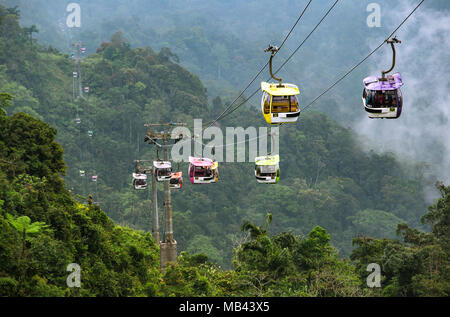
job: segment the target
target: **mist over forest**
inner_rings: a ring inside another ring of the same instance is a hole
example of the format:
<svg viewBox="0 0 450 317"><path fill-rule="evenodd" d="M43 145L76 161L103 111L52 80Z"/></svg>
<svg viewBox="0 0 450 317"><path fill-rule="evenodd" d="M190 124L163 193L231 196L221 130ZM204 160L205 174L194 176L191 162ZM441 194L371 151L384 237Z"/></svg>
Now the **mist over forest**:
<svg viewBox="0 0 450 317"><path fill-rule="evenodd" d="M94 52L100 43L107 41L115 32L120 31L133 48L149 46L156 50L167 46L180 58L180 64L199 76L207 89L209 99L219 96L230 101L266 60L263 50L270 43L276 45L280 38L287 34L300 9L304 7L303 1L202 1L126 1L78 1L83 8L82 29L72 30L64 26L68 1L4 0L2 4L20 7L23 25L35 24L40 31L35 38L66 52L71 51L71 41L82 38L89 52ZM448 61L450 20L448 14L450 7L447 1L426 1L422 9L397 34L403 43L398 47L397 70L402 72L406 82L404 88L409 108L399 120L375 122L359 111L362 79L370 74L377 74L392 61L388 46L354 72L338 86L321 99L313 108L322 111L345 126L351 127L361 138L361 142L368 150L391 151L409 160L424 162L428 174L439 174L441 180L447 182L450 177L450 145L448 140L449 114L446 95L439 92L449 88ZM368 27L366 21L370 13L366 10L371 1L342 1L296 56L280 71L280 76L298 84L302 91L301 102L308 103L385 38L390 31L415 5L415 1L376 1L381 7L381 27ZM291 36L277 63L281 63L308 34L320 15L329 7L329 3L320 1L311 5L301 24ZM258 107L260 97L256 96L249 101L249 106ZM258 88L259 80L251 88ZM343 20L342 16L353 16Z"/></svg>
<svg viewBox="0 0 450 317"><path fill-rule="evenodd" d="M66 23L68 0L1 0L0 92L13 96L2 100L0 116L5 139L0 141L0 164L5 173L0 175L0 212L1 225L12 226L24 215L39 225L40 234L51 240L52 252L65 243L63 259L94 257L97 262L88 273L90 285L96 285L98 271L124 287L115 293L112 284L95 294L65 293L79 295L218 296L238 295L263 296L364 296L365 264L374 261L385 263L386 287L368 295L393 296L420 296L426 294L449 294L445 278L440 285L437 280L448 273L447 266L429 278L421 267L406 277L399 273L420 255L423 266L445 258L447 235L441 225L446 222L441 202L447 202L450 179L450 114L448 96L450 85L450 3L446 0L427 0L397 31L395 72L402 73L404 105L401 117L395 120L370 119L362 106L363 79L370 75L378 76L393 63L390 45L383 46L329 91L320 95L382 43L420 1L340 0L306 42L302 43L335 1L313 1L273 62L276 69L302 44L278 74L284 81L298 85L300 109L308 105L296 124L281 127L279 148L281 177L278 185L268 186L255 183L254 162L220 162L220 182L212 185L191 185L187 176L182 190L172 191L173 219L181 266L164 275L165 285L158 284L156 243L151 238L153 198L150 191L134 191L131 181L136 159L154 160L162 154L144 142L147 122L186 122L191 129L196 118L208 123L226 109L267 62L270 55L263 51L270 45L279 45L309 1L227 0L80 0L81 28L69 28ZM258 90L242 107L214 125L225 131L226 127L267 127L261 112L260 82L270 79L267 67L239 98L239 102ZM81 61L83 84L91 88L85 99L72 99L75 41L87 49ZM15 126L26 123L29 129L45 135L40 163L29 162L29 157L39 160L41 156L28 154L16 135L30 136ZM62 294L61 277L56 272L53 280L29 285L17 278L10 281L18 293L31 294L39 283L50 294ZM323 281L338 269L346 285L331 291L321 284L310 284L310 275L323 265ZM251 292L243 286L246 276L279 278L281 282ZM198 278L181 287L180 281L170 285L171 277L193 269ZM369 27L369 3L380 5L380 26ZM204 285L213 275L205 263L225 269L217 279L230 284ZM26 237L31 259L44 257L32 238ZM52 194L24 195L28 183ZM308 291L299 291L303 284L282 284L294 276L308 285ZM427 257L421 247L426 243L438 258ZM189 163L184 161L176 167L186 175ZM57 154L54 159L45 156L51 147ZM162 184L158 184L160 203L163 199ZM129 262L130 277L121 267ZM108 250L122 258L110 260ZM29 37L27 29L33 25L37 28ZM46 231L44 223L49 223L54 232ZM94 205L88 203L87 195L93 195ZM3 272L0 266L0 296ZM67 233L72 225L79 231ZM25 254L18 261L25 264ZM166 221L160 212L160 223ZM34 276L31 266L27 274Z"/></svg>

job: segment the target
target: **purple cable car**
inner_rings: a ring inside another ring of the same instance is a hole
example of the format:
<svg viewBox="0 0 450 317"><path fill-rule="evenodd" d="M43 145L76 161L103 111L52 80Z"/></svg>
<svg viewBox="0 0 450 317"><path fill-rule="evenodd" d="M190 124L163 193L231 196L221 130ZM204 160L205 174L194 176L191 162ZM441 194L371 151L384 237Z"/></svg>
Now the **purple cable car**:
<svg viewBox="0 0 450 317"><path fill-rule="evenodd" d="M400 73L395 73L392 75L386 75L394 69L395 63L395 58L396 54L394 44L401 43L401 41L394 37L385 41L390 44L393 52L393 59L391 68L389 70L383 71L381 77L373 76L366 77L363 81L364 87L362 100L365 110L369 114L369 118L382 118L395 119L400 117L402 111L403 99L400 88L403 84Z"/></svg>
<svg viewBox="0 0 450 317"><path fill-rule="evenodd" d="M362 98L364 107L370 118L387 118L394 119L401 116L403 100L400 88L403 85L400 73L394 73L396 74L386 76L385 78L372 76L368 77L363 80L364 85L363 98Z"/></svg>

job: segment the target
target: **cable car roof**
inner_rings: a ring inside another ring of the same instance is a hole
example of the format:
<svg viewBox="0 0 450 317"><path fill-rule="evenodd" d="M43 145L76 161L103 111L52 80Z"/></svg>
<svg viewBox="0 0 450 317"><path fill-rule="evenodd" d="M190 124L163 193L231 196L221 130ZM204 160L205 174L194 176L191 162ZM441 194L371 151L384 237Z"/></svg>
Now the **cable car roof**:
<svg viewBox="0 0 450 317"><path fill-rule="evenodd" d="M396 74L386 76L387 81L382 81L379 77L373 76L366 77L363 81L364 84L367 89L372 90L380 91L381 90L394 90L399 88L403 85L401 75L400 73L394 73Z"/></svg>
<svg viewBox="0 0 450 317"><path fill-rule="evenodd" d="M143 174L133 173L133 178L136 179L140 179L145 180L147 179L147 175L145 174Z"/></svg>
<svg viewBox="0 0 450 317"><path fill-rule="evenodd" d="M279 155L274 155L276 156L264 156L256 157L255 160L256 165L265 166L270 165L274 165L278 164L280 160Z"/></svg>
<svg viewBox="0 0 450 317"><path fill-rule="evenodd" d="M206 167L210 167L214 165L213 161L211 159L207 158L201 158L189 156L189 163L195 166Z"/></svg>
<svg viewBox="0 0 450 317"><path fill-rule="evenodd" d="M167 161L154 161L153 164L155 168L163 169L164 168L171 168L171 162Z"/></svg>
<svg viewBox="0 0 450 317"><path fill-rule="evenodd" d="M300 92L297 86L293 84L291 84L285 83L281 85L284 87L277 87L278 85L277 83L273 83L261 82L261 89L266 92L273 96L287 96L296 95L300 93Z"/></svg>

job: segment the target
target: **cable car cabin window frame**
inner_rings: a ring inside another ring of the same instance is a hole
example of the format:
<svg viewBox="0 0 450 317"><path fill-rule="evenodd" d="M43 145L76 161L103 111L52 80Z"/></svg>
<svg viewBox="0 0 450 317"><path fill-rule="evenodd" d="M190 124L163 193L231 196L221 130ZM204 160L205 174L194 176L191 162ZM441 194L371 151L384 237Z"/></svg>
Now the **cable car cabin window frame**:
<svg viewBox="0 0 450 317"><path fill-rule="evenodd" d="M278 166L272 165L268 166L262 165L260 165L255 168L257 177L276 177L278 169Z"/></svg>
<svg viewBox="0 0 450 317"><path fill-rule="evenodd" d="M135 188L140 187L144 187L146 188L148 184L147 181L148 180L142 179L134 179L133 181L133 185Z"/></svg>
<svg viewBox="0 0 450 317"><path fill-rule="evenodd" d="M270 114L271 110L271 106L272 100L271 95L264 91L263 96L262 94L263 111L266 115Z"/></svg>
<svg viewBox="0 0 450 317"><path fill-rule="evenodd" d="M295 95L285 95L283 96L272 96L271 101L271 112L274 113L289 113L296 112L299 110L299 106L298 99ZM288 104L280 106L274 106L274 101L275 99L275 102L288 101ZM278 98L283 100L278 101L274 98Z"/></svg>
<svg viewBox="0 0 450 317"><path fill-rule="evenodd" d="M363 97L366 101L366 106L369 108L397 108L402 106L402 94L400 89L386 90L371 90L364 87ZM382 103L379 102L379 97L381 93L382 99ZM370 95L372 95L370 99L366 98Z"/></svg>
<svg viewBox="0 0 450 317"><path fill-rule="evenodd" d="M403 98L402 93L400 88L398 88L396 89L397 97L397 107L400 107L400 109L403 105Z"/></svg>
<svg viewBox="0 0 450 317"><path fill-rule="evenodd" d="M193 171L193 177L210 177L214 175L214 173L211 168L200 166L194 166Z"/></svg>
<svg viewBox="0 0 450 317"><path fill-rule="evenodd" d="M262 166L258 166L259 170L259 173L262 175L266 174L268 175L275 174L277 170L277 166L275 165L260 165Z"/></svg>
<svg viewBox="0 0 450 317"><path fill-rule="evenodd" d="M172 172L171 168L158 168L156 171L157 176L162 177L166 177L171 176Z"/></svg>

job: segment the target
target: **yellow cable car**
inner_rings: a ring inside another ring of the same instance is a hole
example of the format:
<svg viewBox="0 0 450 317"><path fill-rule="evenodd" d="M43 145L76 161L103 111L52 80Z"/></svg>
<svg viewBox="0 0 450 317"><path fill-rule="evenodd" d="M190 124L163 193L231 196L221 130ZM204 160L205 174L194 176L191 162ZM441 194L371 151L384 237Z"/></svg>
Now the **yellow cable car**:
<svg viewBox="0 0 450 317"><path fill-rule="evenodd" d="M298 87L292 84L283 84L279 85L274 83L261 82L261 88L263 92L261 103L262 112L265 119L268 123L273 125L285 123L295 123L299 116L300 112L298 100L296 96L300 93Z"/></svg>
<svg viewBox="0 0 450 317"><path fill-rule="evenodd" d="M213 165L211 168L214 174L214 179L213 183L217 183L219 179L218 164L218 163L219 162L215 161L214 160Z"/></svg>
<svg viewBox="0 0 450 317"><path fill-rule="evenodd" d="M269 63L270 73L272 78L278 81L278 84L274 83L261 82L261 89L263 93L261 101L261 109L264 117L267 123L274 125L286 123L295 123L299 117L300 111L297 96L300 92L298 87L294 84L282 83L282 79L275 77L272 71L272 61L273 57L278 50L278 47L268 46L270 47L264 51L271 51L271 55Z"/></svg>
<svg viewBox="0 0 450 317"><path fill-rule="evenodd" d="M272 156L268 155L269 156L261 156L255 158L255 176L258 183L273 184L277 184L279 180L280 174L280 169L279 164L280 160L279 155Z"/></svg>

